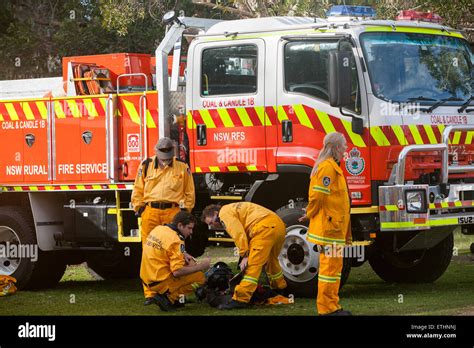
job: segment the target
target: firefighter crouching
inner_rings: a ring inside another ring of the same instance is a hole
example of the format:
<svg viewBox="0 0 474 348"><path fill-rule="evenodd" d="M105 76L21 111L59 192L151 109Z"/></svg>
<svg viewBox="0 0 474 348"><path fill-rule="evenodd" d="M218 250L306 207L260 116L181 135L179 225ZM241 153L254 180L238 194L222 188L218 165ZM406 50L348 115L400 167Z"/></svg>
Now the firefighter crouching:
<svg viewBox="0 0 474 348"><path fill-rule="evenodd" d="M239 251L239 255L242 259L239 266L244 273L242 280L235 288L232 300L228 303L220 306L221 309L233 309L246 308L257 286L262 269L266 264L266 272L269 279L271 288L281 291L287 287L278 259L285 237L286 230L284 222L273 212L254 203L246 202L239 202L223 206L211 205L205 208L202 215L202 219L206 224L216 227L222 226L232 238Z"/></svg>
<svg viewBox="0 0 474 348"><path fill-rule="evenodd" d="M339 164L347 147L345 137L340 133L335 132L327 135L324 139L324 145L313 168L309 190L309 201L306 211L306 217L310 220L307 240L320 246L320 253L318 281L317 308L319 315L350 315L350 311L344 311L340 305L338 295L343 264L342 252L337 252L347 244L351 244L352 238L350 227L350 203L346 181L342 170Z"/></svg>
<svg viewBox="0 0 474 348"><path fill-rule="evenodd" d="M195 194L193 178L189 168L187 164L174 158L174 145L172 139L165 137L160 139L155 147L156 155L145 160L140 167L136 177L131 198L133 208L137 216L141 216L141 226L142 246L147 239L148 234L157 226L166 224L171 222L173 218L181 209L190 212L194 206L195 202ZM145 305L152 304L155 293L144 287Z"/></svg>
<svg viewBox="0 0 474 348"><path fill-rule="evenodd" d="M208 269L210 264L209 257L200 263L198 263L191 257L185 253L185 248L184 239L192 235L196 221L193 215L184 211L180 211L173 219L172 223L167 225L155 227L148 235L143 245L143 250L140 274L143 284L146 289L155 294L152 299L152 303L156 304L164 311L171 311L184 306L183 296L191 293L204 284L206 280L203 271Z"/></svg>

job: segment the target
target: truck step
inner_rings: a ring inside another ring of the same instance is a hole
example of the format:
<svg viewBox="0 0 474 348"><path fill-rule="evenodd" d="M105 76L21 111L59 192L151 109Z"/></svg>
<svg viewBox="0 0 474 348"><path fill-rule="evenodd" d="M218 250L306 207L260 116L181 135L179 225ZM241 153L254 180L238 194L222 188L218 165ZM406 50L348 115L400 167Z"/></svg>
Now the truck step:
<svg viewBox="0 0 474 348"><path fill-rule="evenodd" d="M239 201L243 200L243 197L241 196L222 195L216 195L209 197L213 200L222 200L235 201Z"/></svg>
<svg viewBox="0 0 474 348"><path fill-rule="evenodd" d="M210 237L209 236L208 241L213 242L221 242L232 243L234 242L232 238L224 237ZM374 241L354 241L352 244L352 246L368 246L374 243L372 242Z"/></svg>
<svg viewBox="0 0 474 348"><path fill-rule="evenodd" d="M213 242L223 242L232 243L234 242L232 238L220 237L210 237L209 236L208 241Z"/></svg>
<svg viewBox="0 0 474 348"><path fill-rule="evenodd" d="M372 242L374 241L369 240L365 240L363 241L354 241L352 242L352 246L368 246L374 243Z"/></svg>
<svg viewBox="0 0 474 348"><path fill-rule="evenodd" d="M123 216L122 212L133 212L133 209L129 208L121 208L117 209L116 207L114 208L109 208L107 212L108 214L115 215L117 216L118 234L118 241L121 242L126 243L135 242L133 243L141 242L141 232L137 229L133 231L134 235L127 236L123 234ZM138 221L138 226L142 225L141 224L141 218L139 218Z"/></svg>

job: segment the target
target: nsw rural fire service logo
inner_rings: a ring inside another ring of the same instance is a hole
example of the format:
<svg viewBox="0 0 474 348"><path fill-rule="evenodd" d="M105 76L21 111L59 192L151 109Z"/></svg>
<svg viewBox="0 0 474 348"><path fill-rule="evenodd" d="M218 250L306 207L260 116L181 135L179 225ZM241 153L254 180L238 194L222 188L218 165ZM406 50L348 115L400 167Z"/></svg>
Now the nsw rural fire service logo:
<svg viewBox="0 0 474 348"><path fill-rule="evenodd" d="M356 148L353 148L350 152L348 157L345 162L346 168L349 173L353 175L359 175L364 171L365 167L365 162L361 155L360 151Z"/></svg>

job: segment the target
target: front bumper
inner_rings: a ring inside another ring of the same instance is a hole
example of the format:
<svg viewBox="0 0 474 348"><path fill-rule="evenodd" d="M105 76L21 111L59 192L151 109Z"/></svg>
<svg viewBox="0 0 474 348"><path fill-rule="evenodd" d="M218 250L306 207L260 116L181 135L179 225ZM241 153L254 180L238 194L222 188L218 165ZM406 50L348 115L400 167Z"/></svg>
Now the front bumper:
<svg viewBox="0 0 474 348"><path fill-rule="evenodd" d="M380 207L379 205L380 223L380 227L381 231L410 231L425 230L435 227L449 226L474 225L474 201L463 199L468 191L470 196L474 189L474 185L470 184L451 184L449 187L449 195L444 199L438 186L418 185L403 185L385 186L379 187ZM426 201L424 203L426 210L418 213L407 210L406 192L421 191L425 192Z"/></svg>
<svg viewBox="0 0 474 348"><path fill-rule="evenodd" d="M381 231L391 231L408 230L412 231L425 230L435 227L465 225L474 224L474 201L465 199L473 196L474 190L474 184L448 184L449 174L474 172L474 164L460 166L449 163L449 156L450 134L456 131L466 132L474 131L474 125L458 125L454 126L447 126L442 133L442 140L440 144L413 145L405 146L399 154L398 162L393 169L387 186L379 186L379 201L380 227ZM440 184L436 186L420 185L405 183L405 166L408 155L413 152L434 152L439 152L441 161Z"/></svg>

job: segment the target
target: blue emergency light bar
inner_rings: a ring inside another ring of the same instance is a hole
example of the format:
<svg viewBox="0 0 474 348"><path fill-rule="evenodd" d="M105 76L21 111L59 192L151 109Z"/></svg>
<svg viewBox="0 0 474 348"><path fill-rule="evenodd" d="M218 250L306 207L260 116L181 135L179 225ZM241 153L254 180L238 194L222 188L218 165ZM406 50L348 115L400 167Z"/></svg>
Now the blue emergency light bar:
<svg viewBox="0 0 474 348"><path fill-rule="evenodd" d="M339 5L335 5L328 10L326 14L328 16L340 16L363 17L376 17L376 10L369 6L361 6Z"/></svg>

